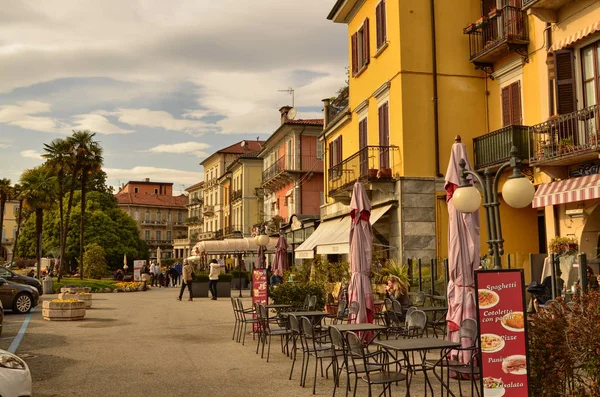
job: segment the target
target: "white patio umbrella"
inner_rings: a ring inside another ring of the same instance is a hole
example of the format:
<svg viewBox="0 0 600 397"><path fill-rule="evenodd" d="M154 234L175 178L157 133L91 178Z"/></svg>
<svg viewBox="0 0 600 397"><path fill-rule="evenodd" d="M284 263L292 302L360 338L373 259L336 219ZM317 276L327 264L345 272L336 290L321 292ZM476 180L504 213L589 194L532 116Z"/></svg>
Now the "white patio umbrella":
<svg viewBox="0 0 600 397"><path fill-rule="evenodd" d="M128 268L127 262L127 258L126 254L124 254L124 258L123 262L124 264L123 269L126 271Z"/></svg>
<svg viewBox="0 0 600 397"><path fill-rule="evenodd" d="M158 246L156 255L157 257L157 264L160 265L161 265L161 248L159 247Z"/></svg>

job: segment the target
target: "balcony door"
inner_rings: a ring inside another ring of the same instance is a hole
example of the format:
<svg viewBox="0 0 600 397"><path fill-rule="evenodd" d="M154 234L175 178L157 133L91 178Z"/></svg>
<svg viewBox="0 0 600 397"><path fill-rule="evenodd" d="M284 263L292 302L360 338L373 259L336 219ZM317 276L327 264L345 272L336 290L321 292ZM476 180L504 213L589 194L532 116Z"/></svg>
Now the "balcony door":
<svg viewBox="0 0 600 397"><path fill-rule="evenodd" d="M379 132L379 151L380 155L379 156L380 168L384 168L386 169L390 168L389 149L390 143L389 120L389 105L387 101L380 106L378 110Z"/></svg>
<svg viewBox="0 0 600 397"><path fill-rule="evenodd" d="M367 145L368 147L368 129L367 118L363 118L359 123L359 156L360 172L360 176L363 177L367 175L369 167L368 160L368 154L369 156Z"/></svg>

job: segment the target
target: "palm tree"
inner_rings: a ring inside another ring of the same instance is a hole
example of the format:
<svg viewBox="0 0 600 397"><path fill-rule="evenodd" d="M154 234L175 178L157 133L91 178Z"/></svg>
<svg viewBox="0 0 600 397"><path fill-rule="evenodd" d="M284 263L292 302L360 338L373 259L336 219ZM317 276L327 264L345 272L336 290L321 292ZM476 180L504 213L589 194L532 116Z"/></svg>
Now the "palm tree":
<svg viewBox="0 0 600 397"><path fill-rule="evenodd" d="M80 278L83 279L83 267L84 245L86 194L87 184L89 177L100 172L103 161L102 154L102 149L97 141L94 141L95 134L87 130L85 131L77 131L69 138L73 146L77 167L81 174L81 207L80 230L80 256L79 260L80 272Z"/></svg>
<svg viewBox="0 0 600 397"><path fill-rule="evenodd" d="M3 177L0 181L0 246L2 243L3 236L2 236L4 216L5 206L6 202L10 196L11 190L11 180Z"/></svg>
<svg viewBox="0 0 600 397"><path fill-rule="evenodd" d="M13 262L16 255L20 230L22 222L22 215L23 199L21 195L22 190L21 185L15 184L12 190L12 199L19 200L19 204L17 216L17 228L13 245Z"/></svg>
<svg viewBox="0 0 600 397"><path fill-rule="evenodd" d="M27 170L21 175L21 183L22 189L21 196L26 207L34 211L36 216L36 245L37 267L37 277L40 278L41 262L41 247L42 239L43 211L51 207L55 197L56 187L56 178L48 168L42 166Z"/></svg>
<svg viewBox="0 0 600 397"><path fill-rule="evenodd" d="M69 229L69 222L72 205L74 186L69 187L69 204L67 209L66 220L64 212L64 201L66 186L65 182L70 172L72 185L75 181L76 176L75 167L75 157L72 148L72 144L68 140L62 139L55 139L49 144L44 144L44 149L45 153L41 156L46 159L46 165L51 168L57 177L58 188L59 212L59 227L60 265L58 271L58 280L60 283L64 266L64 260L66 248L66 239Z"/></svg>

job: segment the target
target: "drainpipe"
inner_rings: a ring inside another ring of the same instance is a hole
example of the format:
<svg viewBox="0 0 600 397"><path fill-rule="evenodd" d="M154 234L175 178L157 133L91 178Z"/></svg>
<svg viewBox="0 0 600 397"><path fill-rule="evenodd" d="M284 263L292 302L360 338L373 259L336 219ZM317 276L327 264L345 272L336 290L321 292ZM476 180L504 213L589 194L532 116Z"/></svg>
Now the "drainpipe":
<svg viewBox="0 0 600 397"><path fill-rule="evenodd" d="M430 0L431 10L431 25L432 47L432 65L433 69L432 73L433 81L433 93L434 127L435 155L435 160L436 176L441 177L444 175L440 173L439 144L439 125L438 102L438 93L437 70L437 58L436 51L437 53L435 19L435 0Z"/></svg>
<svg viewBox="0 0 600 397"><path fill-rule="evenodd" d="M554 85L552 80L548 77L548 101L549 117L554 115L555 111L554 106ZM548 22L546 23L545 32L546 50L549 51L552 44L552 39L551 24ZM553 72L556 73L556 70Z"/></svg>

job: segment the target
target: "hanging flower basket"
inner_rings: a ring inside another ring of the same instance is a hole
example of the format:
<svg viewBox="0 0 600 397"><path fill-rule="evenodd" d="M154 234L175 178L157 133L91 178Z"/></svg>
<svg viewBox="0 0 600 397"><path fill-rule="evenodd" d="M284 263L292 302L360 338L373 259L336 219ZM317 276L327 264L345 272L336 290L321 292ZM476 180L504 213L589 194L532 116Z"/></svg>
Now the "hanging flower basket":
<svg viewBox="0 0 600 397"><path fill-rule="evenodd" d="M499 17L501 14L501 10L496 9L498 8L493 8L488 14L488 18L491 19L493 19Z"/></svg>
<svg viewBox="0 0 600 397"><path fill-rule="evenodd" d="M464 28L464 32L465 34L469 34L476 30L476 27L474 23L472 23L467 26L467 27Z"/></svg>
<svg viewBox="0 0 600 397"><path fill-rule="evenodd" d="M483 26L487 24L488 22L488 17L484 16L483 16L477 20L475 24L478 28Z"/></svg>

